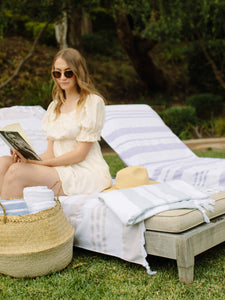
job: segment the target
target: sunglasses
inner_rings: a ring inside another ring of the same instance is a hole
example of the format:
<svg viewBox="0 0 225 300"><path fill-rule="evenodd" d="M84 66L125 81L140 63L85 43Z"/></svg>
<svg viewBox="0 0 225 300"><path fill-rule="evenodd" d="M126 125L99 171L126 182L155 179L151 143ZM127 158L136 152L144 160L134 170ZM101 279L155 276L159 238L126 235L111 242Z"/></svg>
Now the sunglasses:
<svg viewBox="0 0 225 300"><path fill-rule="evenodd" d="M64 76L67 78L72 78L74 74L73 71L69 70L65 71L64 72ZM53 77L58 79L61 78L62 74L60 71L53 71L52 73Z"/></svg>

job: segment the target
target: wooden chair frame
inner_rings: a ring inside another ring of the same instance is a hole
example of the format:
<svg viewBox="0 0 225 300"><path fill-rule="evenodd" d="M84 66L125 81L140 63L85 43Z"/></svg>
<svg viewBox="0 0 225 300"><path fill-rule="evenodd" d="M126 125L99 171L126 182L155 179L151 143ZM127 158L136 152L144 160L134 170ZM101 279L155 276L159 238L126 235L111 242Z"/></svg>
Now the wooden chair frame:
<svg viewBox="0 0 225 300"><path fill-rule="evenodd" d="M148 230L145 231L146 250L148 254L173 259L177 261L179 280L188 284L192 282L194 278L194 260L195 256L225 241L225 213L223 215L211 220L211 222L202 224L196 227L186 231L182 233L172 233L160 232Z"/></svg>

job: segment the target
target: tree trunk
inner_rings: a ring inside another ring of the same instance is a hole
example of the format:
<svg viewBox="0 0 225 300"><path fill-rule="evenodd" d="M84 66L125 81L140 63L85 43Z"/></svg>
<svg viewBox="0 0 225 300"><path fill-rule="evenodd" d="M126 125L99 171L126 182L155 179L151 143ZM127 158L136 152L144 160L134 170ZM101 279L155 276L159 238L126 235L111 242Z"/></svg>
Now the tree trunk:
<svg viewBox="0 0 225 300"><path fill-rule="evenodd" d="M84 12L82 16L81 31L81 33L82 35L87 34L92 34L93 32L92 25L92 21L89 14L85 12Z"/></svg>
<svg viewBox="0 0 225 300"><path fill-rule="evenodd" d="M153 91L162 90L168 90L169 85L167 80L164 74L154 63L150 55L149 56L149 52L156 44L156 42L150 40L144 39L138 36L134 36L131 29L127 15L123 11L115 10L115 22L117 30L118 37L122 45L129 57L136 71L141 79L146 85L149 89Z"/></svg>
<svg viewBox="0 0 225 300"><path fill-rule="evenodd" d="M58 21L55 24L55 32L56 40L60 48L60 49L64 49L68 47L67 40L68 21L68 20L66 11L65 13L64 11L62 18Z"/></svg>
<svg viewBox="0 0 225 300"><path fill-rule="evenodd" d="M80 52L82 48L82 40L81 42L82 34L82 10L71 6L69 12L64 12L61 19L55 23L55 34L57 42L60 48L60 49L64 49L68 47L77 48Z"/></svg>
<svg viewBox="0 0 225 300"><path fill-rule="evenodd" d="M80 52L82 49L82 40L81 42L82 35L81 31L82 25L82 9L74 8L73 8L68 19L68 26L67 39L69 47L75 48L79 50Z"/></svg>

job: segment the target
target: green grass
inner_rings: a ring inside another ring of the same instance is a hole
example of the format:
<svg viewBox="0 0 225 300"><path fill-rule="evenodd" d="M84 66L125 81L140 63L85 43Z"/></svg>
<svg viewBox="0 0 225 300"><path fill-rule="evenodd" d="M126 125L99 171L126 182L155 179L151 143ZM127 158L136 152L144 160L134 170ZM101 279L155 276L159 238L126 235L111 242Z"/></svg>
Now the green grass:
<svg viewBox="0 0 225 300"><path fill-rule="evenodd" d="M194 152L195 154L201 157L205 157L218 158L225 158L225 152L212 150L209 149L205 151L199 151L201 150L195 151Z"/></svg>
<svg viewBox="0 0 225 300"><path fill-rule="evenodd" d="M120 159L118 155L110 154L104 156L105 161L106 161L110 168L110 172L113 178L114 177L115 177L117 172L121 169L125 167L125 165L121 159Z"/></svg>
<svg viewBox="0 0 225 300"><path fill-rule="evenodd" d="M196 257L195 262L195 278L193 283L188 286L178 281L177 267L175 261L152 256L147 258L153 270L157 270L157 274L152 276L148 275L144 267L135 264L129 263L113 257L99 254L75 248L73 260L67 268L60 272L50 275L33 279L16 279L8 276L0 275L0 299L97 299L108 299L112 300L123 299L193 299L223 299L225 294L224 280L225 254L225 243L224 243Z"/></svg>
<svg viewBox="0 0 225 300"><path fill-rule="evenodd" d="M225 271L225 242L205 252L195 258L195 266L194 281L189 285L179 282L178 277L176 261L153 256L148 256L148 260L152 270L157 270L157 274L152 276L148 275L144 267L121 260L113 257L75 248L73 259L69 266L62 271L46 276L33 279L18 279L3 275L0 275L0 299L78 299L91 299L95 300L104 299L116 300L131 299L143 300L148 299L199 299L203 300L208 299L224 299L225 295L224 277ZM115 176L116 172L125 166L116 155L106 155L105 158L110 167L113 176ZM222 153L214 153L210 152L211 157L221 157ZM200 153L202 157L206 153Z"/></svg>

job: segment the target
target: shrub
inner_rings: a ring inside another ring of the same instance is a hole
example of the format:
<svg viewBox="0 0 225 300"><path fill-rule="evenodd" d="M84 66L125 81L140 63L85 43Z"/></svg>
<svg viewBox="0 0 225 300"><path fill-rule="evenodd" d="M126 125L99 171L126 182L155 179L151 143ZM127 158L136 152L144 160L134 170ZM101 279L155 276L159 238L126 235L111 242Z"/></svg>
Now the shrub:
<svg viewBox="0 0 225 300"><path fill-rule="evenodd" d="M205 94L196 94L187 98L186 101L187 105L193 106L195 108L197 117L201 119L209 119L219 115L222 112L223 108L223 100L222 96L208 93L203 93Z"/></svg>
<svg viewBox="0 0 225 300"><path fill-rule="evenodd" d="M5 10L1 11L1 23L0 21L1 38L2 38L7 35L19 35L24 32L25 28L25 26L24 24L28 21L29 17L25 15L21 15L12 11L13 10L3 9Z"/></svg>
<svg viewBox="0 0 225 300"><path fill-rule="evenodd" d="M225 120L222 118L217 118L219 119L215 120L215 132L216 136L222 137L220 136L225 136Z"/></svg>
<svg viewBox="0 0 225 300"><path fill-rule="evenodd" d="M25 23L25 31L24 33L25 37L32 38L33 40L45 25L45 23L43 22L35 22L31 21ZM42 35L40 39L41 42L47 45L56 45L55 31L54 24L49 24L47 28Z"/></svg>
<svg viewBox="0 0 225 300"><path fill-rule="evenodd" d="M24 106L31 105L39 105L46 109L48 106L52 98L51 97L51 92L53 84L53 79L49 82L43 82L39 80L34 80L29 86L27 85L20 100L20 105L26 105Z"/></svg>
<svg viewBox="0 0 225 300"><path fill-rule="evenodd" d="M189 84L193 87L198 91L205 93L205 92L210 93L214 93L223 92L223 88L221 86L218 82L211 66L208 61L203 54L201 47L198 41L196 42L190 43L187 51L188 69ZM222 71L225 63L225 48L224 39L216 39L216 38L205 44L209 52L211 57L216 65L217 65Z"/></svg>
<svg viewBox="0 0 225 300"><path fill-rule="evenodd" d="M195 113L195 108L191 106L182 106L184 107L178 106L168 108L161 113L160 114L164 121L176 135L177 135L182 139L187 139L191 137L192 130L194 125L196 125L197 121L196 112Z"/></svg>
<svg viewBox="0 0 225 300"><path fill-rule="evenodd" d="M95 53L104 54L112 54L113 50L115 50L116 45L115 44L115 37L111 32L111 34L103 30L98 32L90 34L84 34L82 37L82 44L85 52L90 53L97 54Z"/></svg>

